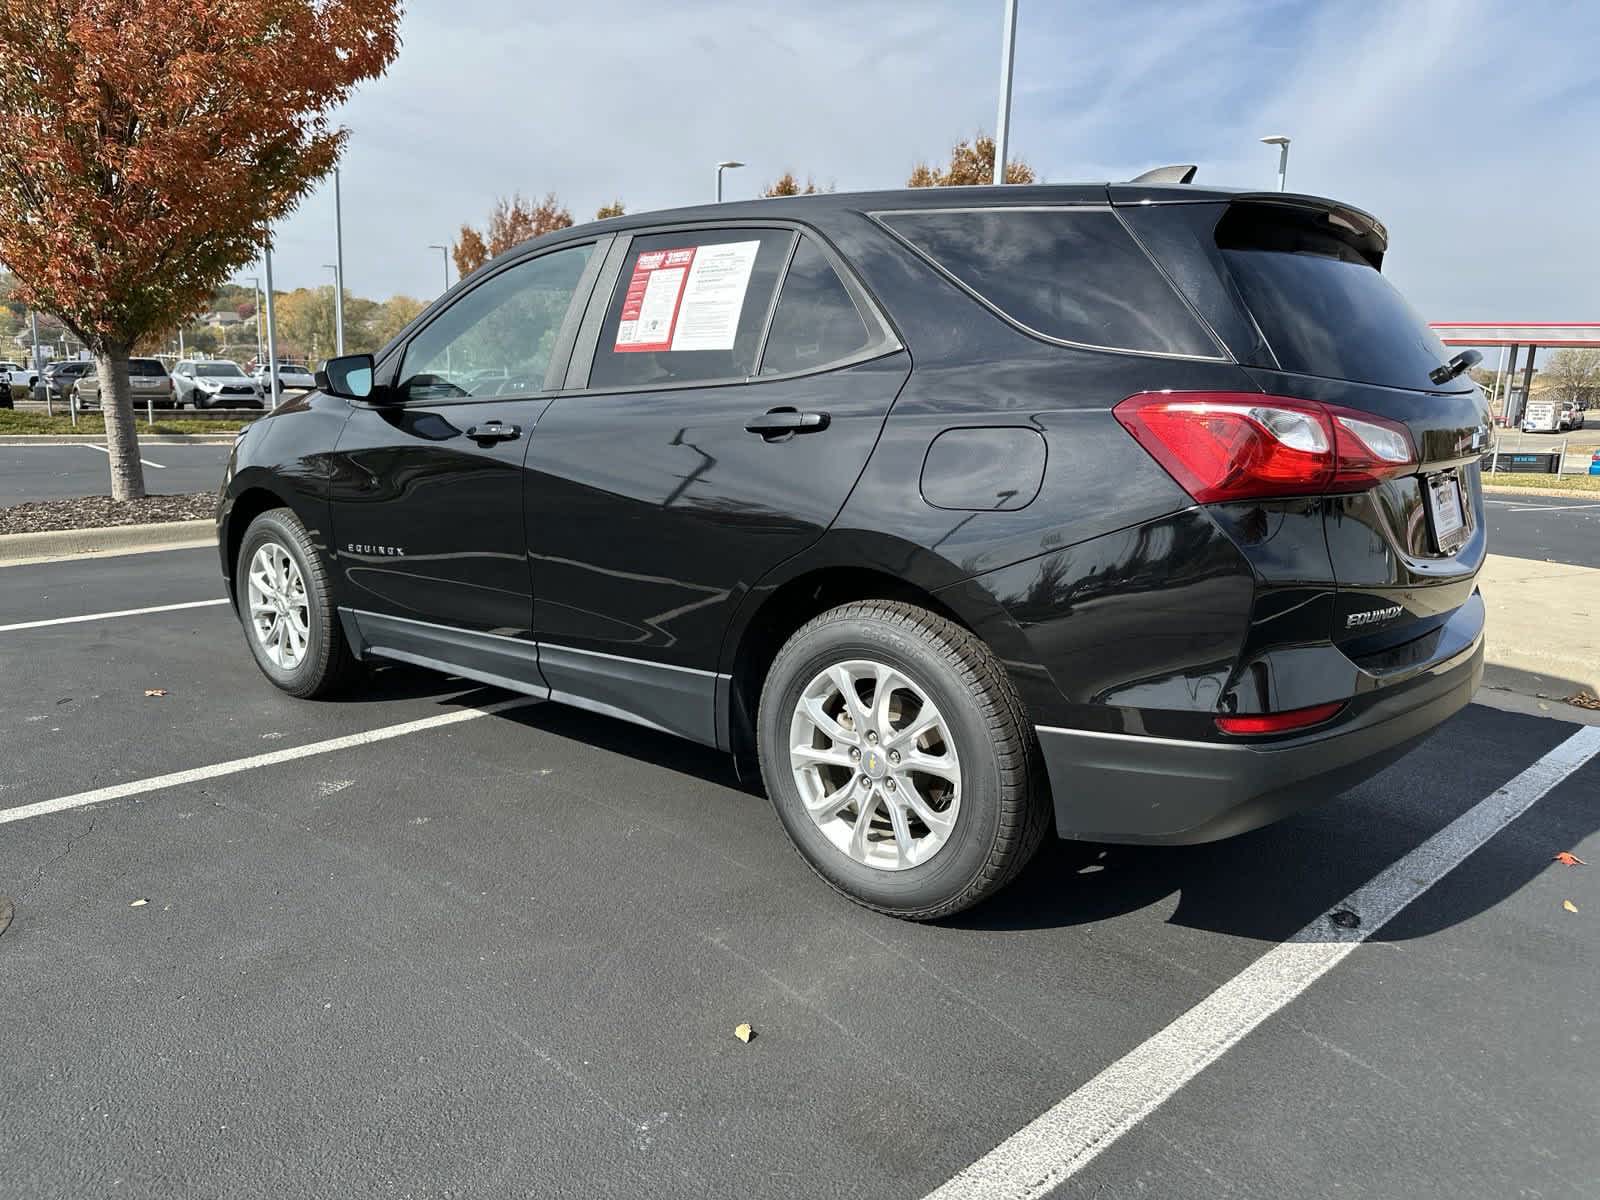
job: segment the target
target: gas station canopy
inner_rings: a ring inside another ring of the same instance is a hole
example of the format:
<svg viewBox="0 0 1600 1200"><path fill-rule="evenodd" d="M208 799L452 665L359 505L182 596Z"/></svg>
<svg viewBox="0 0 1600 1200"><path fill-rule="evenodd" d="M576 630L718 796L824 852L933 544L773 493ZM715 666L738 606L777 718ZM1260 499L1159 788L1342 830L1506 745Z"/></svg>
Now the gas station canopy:
<svg viewBox="0 0 1600 1200"><path fill-rule="evenodd" d="M1600 322L1573 323L1503 322L1470 322L1466 323L1432 322L1430 327L1445 345L1476 347L1529 346L1559 348L1600 348Z"/></svg>

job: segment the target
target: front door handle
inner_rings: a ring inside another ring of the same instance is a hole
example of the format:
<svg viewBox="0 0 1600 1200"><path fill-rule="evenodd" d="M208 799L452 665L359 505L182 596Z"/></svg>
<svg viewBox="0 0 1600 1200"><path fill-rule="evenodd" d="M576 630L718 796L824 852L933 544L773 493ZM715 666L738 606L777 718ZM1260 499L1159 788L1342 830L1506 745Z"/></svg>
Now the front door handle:
<svg viewBox="0 0 1600 1200"><path fill-rule="evenodd" d="M748 421L745 426L747 432L756 433L768 440L780 440L796 434L816 432L827 428L830 422L830 415L826 412L801 412L792 407L785 406L775 408Z"/></svg>
<svg viewBox="0 0 1600 1200"><path fill-rule="evenodd" d="M521 433L519 426L504 424L497 419L491 419L483 424L469 428L465 435L478 442L486 444L517 439Z"/></svg>

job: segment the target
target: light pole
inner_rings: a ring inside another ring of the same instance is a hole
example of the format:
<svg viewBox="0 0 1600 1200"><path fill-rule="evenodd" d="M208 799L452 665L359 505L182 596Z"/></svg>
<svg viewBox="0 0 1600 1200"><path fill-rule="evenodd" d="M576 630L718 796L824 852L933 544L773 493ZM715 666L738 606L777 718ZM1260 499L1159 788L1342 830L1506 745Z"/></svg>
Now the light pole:
<svg viewBox="0 0 1600 1200"><path fill-rule="evenodd" d="M323 264L324 269L334 272L335 301L335 345L336 355L342 356L344 352L344 337L342 303L342 272L337 264Z"/></svg>
<svg viewBox="0 0 1600 1200"><path fill-rule="evenodd" d="M1286 188L1286 175L1289 150L1291 138L1285 135L1273 135L1260 138L1261 143L1279 146L1278 183L1278 191L1283 192Z"/></svg>
<svg viewBox="0 0 1600 1200"><path fill-rule="evenodd" d="M279 395L278 380L278 357L276 347L272 268L270 236L264 245L263 254L265 285L265 303L268 368L268 379L270 391L269 405L273 409L277 408Z"/></svg>
<svg viewBox="0 0 1600 1200"><path fill-rule="evenodd" d="M253 315L255 325L257 349L256 361L258 365L263 361L262 328L261 293L260 276L252 276L254 308Z"/></svg>
<svg viewBox="0 0 1600 1200"><path fill-rule="evenodd" d="M998 115L996 129L993 184L1004 185L1007 156L1017 9L1016 0L1006 0L1005 5Z"/></svg>
<svg viewBox="0 0 1600 1200"><path fill-rule="evenodd" d="M342 213L339 170L336 166L333 173L334 189L336 247L335 280L335 337L336 355L343 356L345 352L344 325L342 227Z"/></svg>
<svg viewBox="0 0 1600 1200"><path fill-rule="evenodd" d="M716 201L721 204L723 197L723 173L725 169L731 169L743 167L745 163L735 160L724 160L716 164Z"/></svg>
<svg viewBox="0 0 1600 1200"><path fill-rule="evenodd" d="M444 290L448 291L450 284L450 265L449 250L447 246L436 244L430 244L428 249L436 249L440 251L443 259L444 277Z"/></svg>

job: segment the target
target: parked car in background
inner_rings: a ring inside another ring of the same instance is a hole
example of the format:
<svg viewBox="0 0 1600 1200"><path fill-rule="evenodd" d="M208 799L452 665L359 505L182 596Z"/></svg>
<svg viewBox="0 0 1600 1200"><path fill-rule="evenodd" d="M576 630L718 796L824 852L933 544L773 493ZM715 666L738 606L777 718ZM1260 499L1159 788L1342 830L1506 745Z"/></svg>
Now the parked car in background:
<svg viewBox="0 0 1600 1200"><path fill-rule="evenodd" d="M32 390L32 398L42 403L47 399L66 402L75 383L86 374L96 371L95 364L89 360L59 360L48 363Z"/></svg>
<svg viewBox="0 0 1600 1200"><path fill-rule="evenodd" d="M305 698L352 684L365 659L427 665L720 747L761 777L790 841L827 884L877 910L920 920L959 912L1012 880L1049 831L1087 841L1186 844L1242 833L1344 790L1384 767L1469 702L1483 672L1485 606L1475 582L1487 549L1478 460L1492 438L1471 352L1451 356L1381 273L1389 235L1368 213L1318 197L1173 186L1099 184L819 195L648 213L550 234L503 255L441 297L378 357L344 356L324 364L322 389L282 405L235 442L218 513L220 563L248 645L271 685Z"/></svg>
<svg viewBox="0 0 1600 1200"><path fill-rule="evenodd" d="M172 379L163 363L156 358L130 358L129 363L130 392L135 408L151 404L159 407L168 407L174 405L174 388ZM70 394L75 396L79 409L91 409L100 407L100 389L98 373L91 371L82 374L74 385Z"/></svg>
<svg viewBox="0 0 1600 1200"><path fill-rule="evenodd" d="M1574 430L1583 428L1586 420L1585 413L1585 405L1578 401L1568 400L1561 403L1561 416L1562 428L1566 430Z"/></svg>
<svg viewBox="0 0 1600 1200"><path fill-rule="evenodd" d="M175 403L179 408L187 404L197 408L264 407L264 389L262 384L245 373L238 364L227 360L181 360L175 366L172 373Z"/></svg>
<svg viewBox="0 0 1600 1200"><path fill-rule="evenodd" d="M290 390L312 390L316 385L314 376L309 366L303 363L287 362L280 360L278 366L278 381L280 394ZM265 365L257 368L254 377L261 387L264 394L270 389L269 374Z"/></svg>

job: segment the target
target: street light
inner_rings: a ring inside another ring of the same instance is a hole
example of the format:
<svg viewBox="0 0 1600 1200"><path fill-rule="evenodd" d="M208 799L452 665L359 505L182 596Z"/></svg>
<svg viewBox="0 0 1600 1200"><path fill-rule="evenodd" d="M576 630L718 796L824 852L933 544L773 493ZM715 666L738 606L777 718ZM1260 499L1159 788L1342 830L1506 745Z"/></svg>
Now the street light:
<svg viewBox="0 0 1600 1200"><path fill-rule="evenodd" d="M443 245L435 244L430 244L428 248L439 250L442 256L444 271L444 290L448 291L450 284L450 267L449 248Z"/></svg>
<svg viewBox="0 0 1600 1200"><path fill-rule="evenodd" d="M1280 152L1278 170L1278 191L1285 192L1287 163L1291 138L1285 135L1273 135L1260 138L1261 143L1272 145L1278 145Z"/></svg>
<svg viewBox="0 0 1600 1200"><path fill-rule="evenodd" d="M336 166L333 172L335 215L336 250L335 279L335 315L336 355L343 356L345 352L344 323L342 224L342 211L339 170Z"/></svg>
<svg viewBox="0 0 1600 1200"><path fill-rule="evenodd" d="M1006 0L1005 7L999 103L996 131L993 176L994 185L1004 185L1006 168L1016 23L1016 0Z"/></svg>
<svg viewBox="0 0 1600 1200"><path fill-rule="evenodd" d="M252 276L254 308L253 315L256 333L257 353L256 360L258 365L262 363L264 357L262 339L261 289L259 276Z"/></svg>
<svg viewBox="0 0 1600 1200"><path fill-rule="evenodd" d="M716 164L716 200L719 204L723 198L723 171L727 169L740 168L747 164L740 161L732 160L725 160Z"/></svg>
<svg viewBox="0 0 1600 1200"><path fill-rule="evenodd" d="M263 261L265 288L265 305L267 352L268 356L267 373L269 388L269 407L274 409L278 406L279 388L278 361L275 318L270 230L263 247Z"/></svg>
<svg viewBox="0 0 1600 1200"><path fill-rule="evenodd" d="M323 268L334 272L335 299L335 343L336 355L342 356L344 352L344 338L342 294L342 272L338 264L323 264Z"/></svg>

